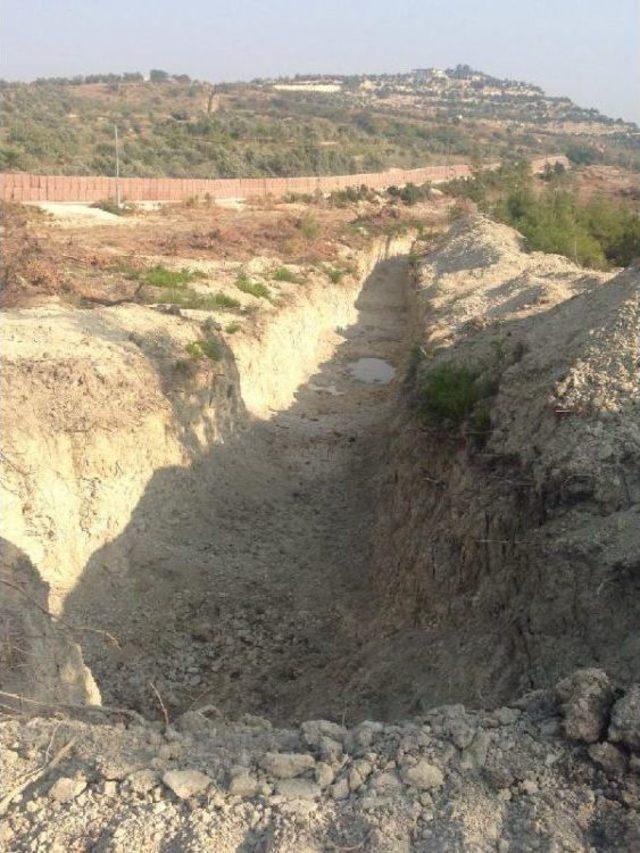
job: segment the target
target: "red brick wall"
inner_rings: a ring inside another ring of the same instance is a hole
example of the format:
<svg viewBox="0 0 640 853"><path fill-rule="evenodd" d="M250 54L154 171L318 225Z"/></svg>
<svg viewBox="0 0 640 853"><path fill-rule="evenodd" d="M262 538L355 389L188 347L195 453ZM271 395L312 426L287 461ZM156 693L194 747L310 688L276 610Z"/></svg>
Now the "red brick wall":
<svg viewBox="0 0 640 853"><path fill-rule="evenodd" d="M365 185L377 189L410 183L421 184L427 181L435 183L458 177L468 177L472 168L464 163L447 166L433 166L410 170L393 169L382 173L366 173L351 175L311 177L235 179L170 179L120 178L120 197L127 201L176 201L207 195L216 199L271 196L281 197L288 193L312 193L319 190L325 193L351 186ZM7 201L30 202L93 202L116 197L116 179L111 177L89 176L51 176L20 173L0 173L0 199ZM568 167L568 162L565 157L553 155L531 161L533 172L542 171L547 162L554 163L559 161ZM488 168L493 168L498 164L490 164Z"/></svg>

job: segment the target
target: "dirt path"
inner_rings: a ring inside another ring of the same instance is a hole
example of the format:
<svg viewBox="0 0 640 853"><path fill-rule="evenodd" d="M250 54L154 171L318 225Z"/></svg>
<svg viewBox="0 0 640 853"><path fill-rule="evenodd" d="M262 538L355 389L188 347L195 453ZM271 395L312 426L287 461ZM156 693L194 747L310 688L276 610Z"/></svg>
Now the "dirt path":
<svg viewBox="0 0 640 853"><path fill-rule="evenodd" d="M298 390L295 404L265 421L255 421L191 469L164 469L155 475L120 540L95 554L66 607L73 618L114 632L123 640L121 652L89 638L83 644L87 661L99 681L105 702L120 702L151 711L155 701L149 683L153 681L171 710L183 710L191 705L214 704L237 715L244 712L267 713L274 721L325 714L365 716L376 711L365 693L347 700L335 692L336 672L355 648L370 605L368 567L374 519L374 480L397 385L366 384L353 376L348 365L362 357L379 357L399 368L403 351L406 267L402 259L379 264L358 298L358 323L340 332L341 342L309 382ZM116 553L128 555L124 567L111 557Z"/></svg>

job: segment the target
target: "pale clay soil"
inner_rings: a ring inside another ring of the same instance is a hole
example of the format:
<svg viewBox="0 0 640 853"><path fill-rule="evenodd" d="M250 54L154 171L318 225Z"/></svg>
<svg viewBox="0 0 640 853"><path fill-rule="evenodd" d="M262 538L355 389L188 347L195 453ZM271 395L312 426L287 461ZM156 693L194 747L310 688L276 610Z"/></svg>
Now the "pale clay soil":
<svg viewBox="0 0 640 853"><path fill-rule="evenodd" d="M9 851L500 851L624 851L640 849L640 690L634 657L633 600L623 606L619 586L633 570L635 478L630 474L637 439L631 347L637 320L636 274L588 276L560 258L525 255L513 231L477 220L458 225L422 266L410 288L406 256L379 260L359 293L349 286L307 290L300 314L293 301L254 339L226 340L236 356L184 376L175 359L202 330L198 316L179 317L145 308L20 311L8 320L16 411L23 411L22 427L7 444L6 505L19 548L6 558L11 583L38 567L51 587L50 604L66 622L54 629L37 609L7 627L37 658L15 651L25 687L42 705L26 703L0 720L0 848ZM406 418L406 356L417 335L430 358L465 357L485 371L501 370L492 403L492 434L481 453ZM546 497L554 477L564 485L542 513L526 494L513 503L502 466L515 455ZM361 383L351 367L362 358L381 358L397 370L389 385ZM68 626L91 626L73 632L100 691L104 711L83 708L97 688L64 636ZM510 540L543 540L524 562ZM553 365L546 362L540 341L555 342ZM555 425L557 406L581 415ZM585 583L582 566L595 552L598 562ZM604 610L615 607L619 623L606 628ZM31 600L48 601L34 579ZM594 667L602 659L613 678Z"/></svg>

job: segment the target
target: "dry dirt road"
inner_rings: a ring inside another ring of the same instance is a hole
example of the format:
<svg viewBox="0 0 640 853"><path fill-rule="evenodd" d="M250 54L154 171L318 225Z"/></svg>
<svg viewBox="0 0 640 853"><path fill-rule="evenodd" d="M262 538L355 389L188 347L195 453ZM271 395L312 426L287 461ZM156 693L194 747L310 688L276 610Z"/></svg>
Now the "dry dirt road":
<svg viewBox="0 0 640 853"><path fill-rule="evenodd" d="M342 696L337 685L348 675L350 654L356 650L371 601L368 573L375 514L374 482L393 411L405 345L406 260L396 259L378 264L358 298L358 321L347 329L335 330L340 340L330 356L306 385L299 388L294 405L266 420L254 420L190 469L171 468L156 472L116 547L127 554L126 567L110 565L111 545L94 555L65 609L72 620L109 630L121 639L122 650L111 648L93 634L83 639L85 658L99 682L104 702L132 705L146 712L159 713L152 682L172 714L211 703L236 716L244 712L262 713L277 721L316 716L359 718L376 715L376 692L363 688L357 695ZM352 363L368 357L384 359L400 371L389 384L365 382L353 374Z"/></svg>

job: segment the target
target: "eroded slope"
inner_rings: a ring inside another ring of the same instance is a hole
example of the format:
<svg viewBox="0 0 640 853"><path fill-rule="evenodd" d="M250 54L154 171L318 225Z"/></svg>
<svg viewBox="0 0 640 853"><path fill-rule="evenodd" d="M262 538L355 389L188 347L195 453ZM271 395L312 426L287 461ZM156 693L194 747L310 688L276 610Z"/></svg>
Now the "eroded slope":
<svg viewBox="0 0 640 853"><path fill-rule="evenodd" d="M579 665L599 663L624 680L638 678L638 535L640 436L638 385L638 269L590 276L561 257L525 253L519 234L480 217L458 223L444 243L421 266L416 289L417 334L423 349L408 389L414 407L424 414L401 426L390 450L389 500L380 513L380 548L376 568L388 637L374 642L369 657L378 662L380 677L393 677L398 695L424 702L462 699L477 704L503 700L521 689L543 685ZM437 417L424 385L442 365L472 372L481 391L463 418ZM404 652L410 662L405 673L397 673L391 662Z"/></svg>

